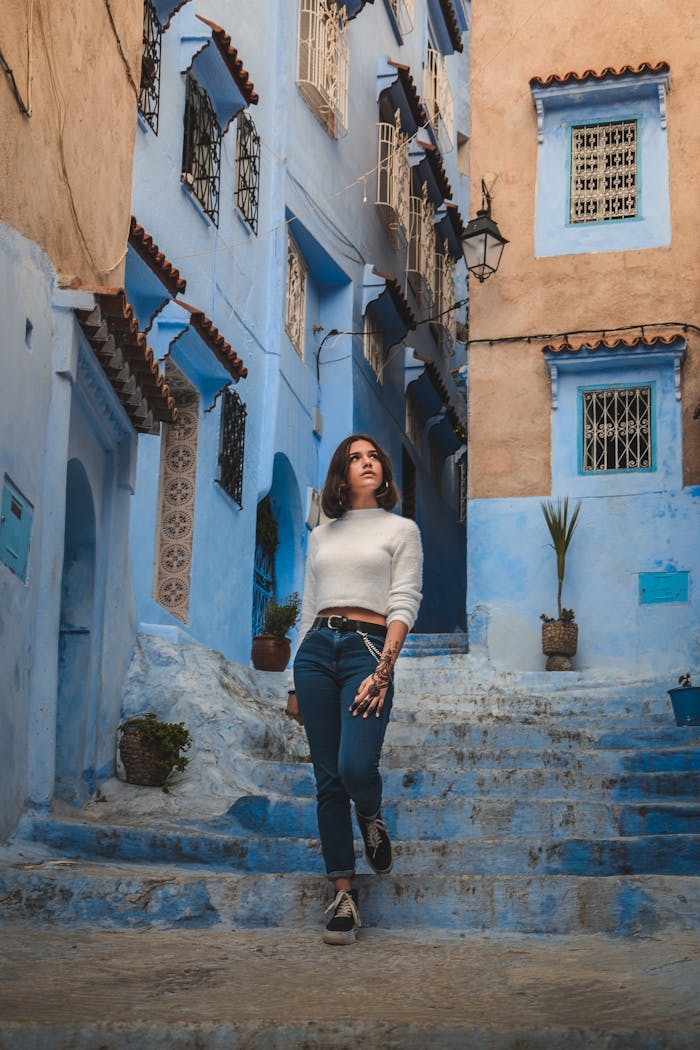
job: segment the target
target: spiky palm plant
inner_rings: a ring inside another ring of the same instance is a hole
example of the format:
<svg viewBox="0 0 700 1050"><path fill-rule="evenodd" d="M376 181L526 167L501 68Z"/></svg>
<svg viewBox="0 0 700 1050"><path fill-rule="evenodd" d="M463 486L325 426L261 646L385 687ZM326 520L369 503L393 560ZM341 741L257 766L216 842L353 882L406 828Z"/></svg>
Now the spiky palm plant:
<svg viewBox="0 0 700 1050"><path fill-rule="evenodd" d="M566 555L574 532L577 525L581 508L581 501L579 500L569 518L569 500L566 496L563 500L551 501L542 501L541 506L544 517L552 539L551 547L555 552L557 560L558 589L557 596L558 619L562 620L562 606L561 601L562 589L565 573Z"/></svg>

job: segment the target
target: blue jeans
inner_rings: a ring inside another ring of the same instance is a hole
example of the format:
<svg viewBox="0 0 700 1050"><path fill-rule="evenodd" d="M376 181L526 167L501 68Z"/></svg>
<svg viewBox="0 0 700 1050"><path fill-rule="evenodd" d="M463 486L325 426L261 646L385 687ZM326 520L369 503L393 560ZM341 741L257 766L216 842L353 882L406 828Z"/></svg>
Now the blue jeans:
<svg viewBox="0 0 700 1050"><path fill-rule="evenodd" d="M330 879L353 876L355 872L354 838L350 804L351 799L362 816L374 817L380 809L382 798L382 780L378 769L382 747L393 699L393 683L388 688L381 715L353 716L349 710L360 684L376 668L377 660L367 649L361 637L352 631L341 631L325 627L310 629L300 645L294 663L294 679L300 711L303 718L316 780L318 825L326 871ZM368 637L381 650L385 638L379 633Z"/></svg>

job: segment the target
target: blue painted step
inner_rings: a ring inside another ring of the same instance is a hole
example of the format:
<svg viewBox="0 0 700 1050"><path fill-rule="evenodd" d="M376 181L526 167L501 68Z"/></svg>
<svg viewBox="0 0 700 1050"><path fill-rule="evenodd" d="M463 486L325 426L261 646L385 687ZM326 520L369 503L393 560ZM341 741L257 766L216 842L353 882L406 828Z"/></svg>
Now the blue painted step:
<svg viewBox="0 0 700 1050"><path fill-rule="evenodd" d="M619 749L571 748L478 747L465 748L458 745L439 745L428 749L423 745L394 745L388 742L382 753L382 769L444 768L459 769L481 767L511 769L540 769L619 773L624 772L697 772L700 768L700 747Z"/></svg>

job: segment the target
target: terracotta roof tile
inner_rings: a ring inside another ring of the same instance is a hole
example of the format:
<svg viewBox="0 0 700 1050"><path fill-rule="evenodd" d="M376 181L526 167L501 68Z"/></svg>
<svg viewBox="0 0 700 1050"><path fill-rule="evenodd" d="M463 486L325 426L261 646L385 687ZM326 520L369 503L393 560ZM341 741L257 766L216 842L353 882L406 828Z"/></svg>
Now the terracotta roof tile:
<svg viewBox="0 0 700 1050"><path fill-rule="evenodd" d="M446 411L448 417L456 433L463 437L466 432L466 422L460 416L450 397L450 393L439 368L433 360L424 357L414 351L414 357L425 365L425 369Z"/></svg>
<svg viewBox="0 0 700 1050"><path fill-rule="evenodd" d="M386 282L386 288L396 308L399 315L406 325L407 329L412 330L416 328L417 321L408 301L402 290L399 282L397 278L391 275L385 274L374 267L372 272Z"/></svg>
<svg viewBox="0 0 700 1050"><path fill-rule="evenodd" d="M463 50L463 44L459 28L453 6L451 0L439 0L440 6L448 33L454 50L461 53Z"/></svg>
<svg viewBox="0 0 700 1050"><path fill-rule="evenodd" d="M628 75L659 74L670 72L670 64L664 61L656 63L643 62L636 66L626 65L618 68L612 67L606 67L599 72L589 69L580 74L572 71L565 74L551 74L545 77L539 76L532 77L529 82L531 87L538 86L544 87L574 83L580 83L590 80L602 80L608 78L618 78Z"/></svg>
<svg viewBox="0 0 700 1050"><path fill-rule="evenodd" d="M416 144L425 150L426 156L435 178L443 200L451 200L453 194L451 185L447 176L439 149L431 143L428 143L416 138Z"/></svg>
<svg viewBox="0 0 700 1050"><path fill-rule="evenodd" d="M249 76L243 65L242 61L238 56L238 50L231 43L231 38L222 27L203 16L198 14L199 19L211 28L212 36L217 48L247 104L252 105L257 104L259 97Z"/></svg>
<svg viewBox="0 0 700 1050"><path fill-rule="evenodd" d="M211 320L201 311L178 299L179 305L189 312L192 326L200 337L223 366L236 381L247 376L248 370L231 346L221 334Z"/></svg>
<svg viewBox="0 0 700 1050"><path fill-rule="evenodd" d="M87 340L97 357L108 379L136 431L150 433L157 432L160 422L174 422L177 416L175 403L161 374L152 350L148 347L146 337L140 332L131 307L122 288L102 288L87 289L94 293L95 305L92 310L75 310L77 317Z"/></svg>
<svg viewBox="0 0 700 1050"><path fill-rule="evenodd" d="M396 69L398 73L398 78L402 85L411 111L418 126L425 126L428 121L428 115L422 102L421 97L413 77L410 72L410 66L390 60L389 59L388 65Z"/></svg>
<svg viewBox="0 0 700 1050"><path fill-rule="evenodd" d="M609 350L627 350L634 349L641 345L649 347L660 345L670 345L684 337L681 331L666 335L657 335L648 337L643 335L635 337L604 337L588 341L582 341L575 344L567 340L556 343L545 344L541 351L555 353L570 352L574 353L584 350L591 352Z"/></svg>
<svg viewBox="0 0 700 1050"><path fill-rule="evenodd" d="M163 31L167 30L174 15L187 3L191 0L173 0L169 5L167 13L167 20L162 25ZM163 7L160 3L159 7Z"/></svg>
<svg viewBox="0 0 700 1050"><path fill-rule="evenodd" d="M180 277L179 271L170 263L153 239L137 221L132 215L129 237L129 243L143 260L161 281L172 299L186 290L186 280Z"/></svg>

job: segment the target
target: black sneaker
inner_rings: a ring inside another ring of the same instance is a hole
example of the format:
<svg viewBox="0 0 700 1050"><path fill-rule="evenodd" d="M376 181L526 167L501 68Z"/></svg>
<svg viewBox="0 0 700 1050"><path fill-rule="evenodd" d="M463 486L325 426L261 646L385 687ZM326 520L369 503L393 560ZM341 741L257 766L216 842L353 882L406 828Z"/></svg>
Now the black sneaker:
<svg viewBox="0 0 700 1050"><path fill-rule="evenodd" d="M381 817L380 810L373 819L365 817L356 811L358 822L365 846L365 854L369 864L377 874L387 874L391 871L393 864L393 858L392 847L387 826Z"/></svg>
<svg viewBox="0 0 700 1050"><path fill-rule="evenodd" d="M357 930L361 925L357 904L358 904L357 891L351 889L350 891L339 890L334 899L325 911L333 913L323 934L323 941L328 944L341 945L354 943Z"/></svg>

